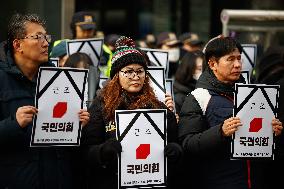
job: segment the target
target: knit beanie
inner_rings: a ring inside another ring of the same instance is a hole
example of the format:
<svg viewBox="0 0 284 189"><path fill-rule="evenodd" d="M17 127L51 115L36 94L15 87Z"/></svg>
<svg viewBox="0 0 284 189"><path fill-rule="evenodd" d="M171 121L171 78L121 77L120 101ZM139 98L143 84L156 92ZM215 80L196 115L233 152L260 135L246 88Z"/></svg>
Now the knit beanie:
<svg viewBox="0 0 284 189"><path fill-rule="evenodd" d="M145 53L141 50L135 47L135 42L130 38L123 36L121 36L116 42L115 47L115 51L112 58L112 64L110 74L111 80L115 75L115 74L121 70L124 67L131 64L138 64L144 67L145 71L147 68L147 64L149 63L149 59Z"/></svg>

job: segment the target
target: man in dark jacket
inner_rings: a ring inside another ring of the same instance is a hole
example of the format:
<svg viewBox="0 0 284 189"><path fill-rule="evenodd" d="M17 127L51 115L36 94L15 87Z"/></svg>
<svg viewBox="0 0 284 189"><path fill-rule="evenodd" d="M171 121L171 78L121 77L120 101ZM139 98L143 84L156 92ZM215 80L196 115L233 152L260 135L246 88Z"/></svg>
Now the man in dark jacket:
<svg viewBox="0 0 284 189"><path fill-rule="evenodd" d="M51 188L55 189L72 188L71 177L71 172L69 162L66 158L69 158L69 151L58 148L29 148L32 129L32 121L33 117L38 111L34 106L34 102L36 87L36 79L38 72L40 66L52 66L48 62L48 47L51 40L50 35L47 35L44 23L37 15L26 15L14 14L11 19L8 28L8 41L1 44L0 55L0 78L1 82L0 87L0 146L1 150L0 161L0 189L26 189Z"/></svg>
<svg viewBox="0 0 284 189"><path fill-rule="evenodd" d="M241 60L242 46L232 38L220 36L207 44L205 51L205 57L208 67L200 77L196 85L196 89L186 99L181 109L179 127L179 138L182 142L185 151L195 160L194 164L196 168L191 167L198 182L197 188L240 189L251 188L250 174L250 162L241 160L230 160L230 138L242 123L238 117L232 117L233 110L234 86L235 83L244 83L241 73L242 65ZM277 124L272 128L277 136L282 132L275 128L282 129L281 123L276 119Z"/></svg>

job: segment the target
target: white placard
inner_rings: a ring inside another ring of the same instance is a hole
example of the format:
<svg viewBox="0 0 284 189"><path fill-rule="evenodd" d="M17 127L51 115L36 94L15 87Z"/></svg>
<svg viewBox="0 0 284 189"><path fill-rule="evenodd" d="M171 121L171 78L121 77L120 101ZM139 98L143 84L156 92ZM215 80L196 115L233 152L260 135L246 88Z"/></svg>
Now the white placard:
<svg viewBox="0 0 284 189"><path fill-rule="evenodd" d="M172 95L170 96L174 97L173 86L173 81L175 80L171 79L166 79L166 93Z"/></svg>
<svg viewBox="0 0 284 189"><path fill-rule="evenodd" d="M231 152L232 158L269 158L273 159L274 157L273 148L274 150L273 132L271 123L273 118L276 117L276 109L278 108L279 90L279 85L266 85L236 84L235 87L236 92L235 95L235 99L234 116L239 117L243 125L244 126L240 126L233 136Z"/></svg>
<svg viewBox="0 0 284 189"><path fill-rule="evenodd" d="M121 143L123 149L119 157L119 173L118 177L119 183L119 188L144 187L165 186L167 169L166 166L166 159L164 155L164 149L166 145L166 110L154 109L156 110L142 110L138 109L136 110L122 110L116 111L115 116L117 132L117 138Z"/></svg>
<svg viewBox="0 0 284 189"><path fill-rule="evenodd" d="M84 97L87 80L88 70L71 68L54 68L42 67L39 71L36 94L35 105L38 110L38 112L34 119L32 133L31 146L72 146L80 144L80 137L81 125L79 120L78 113L84 106Z"/></svg>
<svg viewBox="0 0 284 189"><path fill-rule="evenodd" d="M50 58L50 62L53 64L54 64L55 67L59 67L59 58Z"/></svg>
<svg viewBox="0 0 284 189"><path fill-rule="evenodd" d="M252 70L254 67L256 63L257 51L257 45L255 44L241 44L243 51L241 55L242 63L242 70L245 71L249 71L249 75L251 75Z"/></svg>
<svg viewBox="0 0 284 189"><path fill-rule="evenodd" d="M100 77L99 84L99 88L102 89L104 85L104 83L108 80L110 79L106 77Z"/></svg>
<svg viewBox="0 0 284 189"><path fill-rule="evenodd" d="M90 100L89 102L88 89L88 78L85 85L84 97L83 108L83 109L87 110L89 106Z"/></svg>
<svg viewBox="0 0 284 189"><path fill-rule="evenodd" d="M150 84L152 87L159 101L163 102L164 104L165 98L165 91L166 93L165 84L165 75L164 68L162 67L150 66L152 67L148 67L147 71L148 71L150 79Z"/></svg>
<svg viewBox="0 0 284 189"><path fill-rule="evenodd" d="M69 40L66 42L67 46L67 52L68 56L72 54L77 52L81 52L85 53L89 55L94 65L94 66L98 66L102 52L102 48L104 40L102 39L104 38L92 38L88 39L79 39Z"/></svg>
<svg viewBox="0 0 284 189"><path fill-rule="evenodd" d="M245 80L245 84L250 84L250 77L248 69L247 71L241 71L241 73Z"/></svg>
<svg viewBox="0 0 284 189"><path fill-rule="evenodd" d="M151 66L156 66L163 67L165 70L166 77L168 77L169 67L168 51L158 49L142 48L141 49L148 55L150 62L151 60Z"/></svg>
<svg viewBox="0 0 284 189"><path fill-rule="evenodd" d="M172 79L166 79L166 93L171 95L172 97L173 102L175 102L175 99L173 89L173 84L174 80ZM175 110L175 106L174 108L174 112L177 112Z"/></svg>

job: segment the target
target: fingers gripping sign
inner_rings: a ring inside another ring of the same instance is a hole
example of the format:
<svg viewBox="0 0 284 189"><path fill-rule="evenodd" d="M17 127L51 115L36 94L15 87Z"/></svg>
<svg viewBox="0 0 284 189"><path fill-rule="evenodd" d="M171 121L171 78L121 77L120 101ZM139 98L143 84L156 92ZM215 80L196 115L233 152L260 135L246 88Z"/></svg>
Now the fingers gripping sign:
<svg viewBox="0 0 284 189"><path fill-rule="evenodd" d="M274 118L271 123L273 128L273 130L275 134L275 136L279 136L282 132L283 128L282 123L279 119Z"/></svg>
<svg viewBox="0 0 284 189"><path fill-rule="evenodd" d="M30 122L31 124L34 115L37 114L38 110L35 107L31 106L22 106L17 109L16 115L16 119L18 123L21 128L25 128Z"/></svg>
<svg viewBox="0 0 284 189"><path fill-rule="evenodd" d="M173 99L171 95L166 93L165 96L165 103L168 108L172 111L174 111L174 104Z"/></svg>
<svg viewBox="0 0 284 189"><path fill-rule="evenodd" d="M83 127L89 122L90 116L89 112L87 110L83 109L81 109L78 114L79 116L79 118L82 123L82 127Z"/></svg>
<svg viewBox="0 0 284 189"><path fill-rule="evenodd" d="M226 137L232 136L238 129L239 126L242 126L242 124L240 120L240 118L236 117L232 117L230 118L225 120L222 126L222 135Z"/></svg>

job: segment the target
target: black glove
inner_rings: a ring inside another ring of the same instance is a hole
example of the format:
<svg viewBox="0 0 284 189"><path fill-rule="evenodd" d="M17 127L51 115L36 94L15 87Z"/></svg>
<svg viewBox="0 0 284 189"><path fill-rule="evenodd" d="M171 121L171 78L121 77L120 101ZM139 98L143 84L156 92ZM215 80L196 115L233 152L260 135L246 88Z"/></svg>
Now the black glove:
<svg viewBox="0 0 284 189"><path fill-rule="evenodd" d="M117 156L118 153L122 152L122 147L120 143L117 139L113 138L109 139L101 146L101 160L104 162L108 162L114 160Z"/></svg>
<svg viewBox="0 0 284 189"><path fill-rule="evenodd" d="M180 160L183 154L183 152L182 148L179 144L175 143L168 143L165 148L164 151L164 153L167 158L169 162L176 162Z"/></svg>

